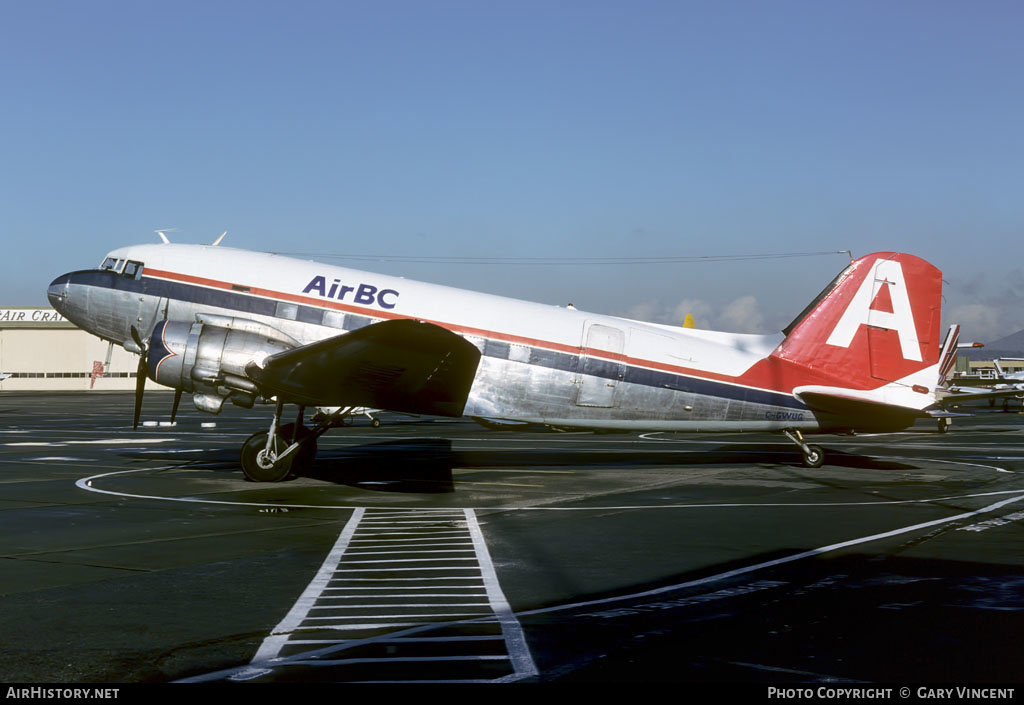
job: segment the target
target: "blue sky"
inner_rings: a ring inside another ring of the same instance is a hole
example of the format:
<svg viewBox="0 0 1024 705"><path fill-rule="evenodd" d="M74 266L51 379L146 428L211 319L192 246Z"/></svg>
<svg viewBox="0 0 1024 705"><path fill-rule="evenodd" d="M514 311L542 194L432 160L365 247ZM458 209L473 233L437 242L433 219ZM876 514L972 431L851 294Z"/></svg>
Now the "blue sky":
<svg viewBox="0 0 1024 705"><path fill-rule="evenodd" d="M176 227L175 241L208 242L227 229L225 245L269 251L347 254L572 258L900 250L923 256L944 270L947 319L964 323L964 336L990 340L1024 328L1024 279L1020 257L1024 214L1024 6L1013 2L449 2L441 0L361 2L0 2L0 227L6 256L0 299L6 305L44 303L46 284L59 272L96 265L106 250L155 239L154 229ZM689 309L701 326L766 333L786 324L845 263L841 255L774 260L633 266L498 266L381 262L354 266L524 298L670 322Z"/></svg>

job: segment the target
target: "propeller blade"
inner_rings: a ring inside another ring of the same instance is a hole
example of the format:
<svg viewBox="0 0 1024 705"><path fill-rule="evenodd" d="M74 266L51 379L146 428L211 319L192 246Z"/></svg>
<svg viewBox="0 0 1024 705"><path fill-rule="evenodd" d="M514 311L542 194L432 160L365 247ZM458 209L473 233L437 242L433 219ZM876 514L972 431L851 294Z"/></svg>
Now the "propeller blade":
<svg viewBox="0 0 1024 705"><path fill-rule="evenodd" d="M133 424L133 430L137 429L139 423L141 412L142 402L146 381L146 356L142 353L137 368L137 377L135 393L135 400Z"/></svg>
<svg viewBox="0 0 1024 705"><path fill-rule="evenodd" d="M131 325L130 329L131 337L141 352L137 369L137 377L135 395L135 402L133 424L133 430L137 430L141 413L142 400L145 386L147 365L146 360L147 347L142 340L138 330L135 325Z"/></svg>
<svg viewBox="0 0 1024 705"><path fill-rule="evenodd" d="M175 390L175 394L171 413L170 420L172 424L174 423L180 400L182 395L183 389L178 388Z"/></svg>
<svg viewBox="0 0 1024 705"><path fill-rule="evenodd" d="M130 330L131 336L133 340L140 349L140 350L146 351L146 346L142 340L139 332L135 325L131 325Z"/></svg>

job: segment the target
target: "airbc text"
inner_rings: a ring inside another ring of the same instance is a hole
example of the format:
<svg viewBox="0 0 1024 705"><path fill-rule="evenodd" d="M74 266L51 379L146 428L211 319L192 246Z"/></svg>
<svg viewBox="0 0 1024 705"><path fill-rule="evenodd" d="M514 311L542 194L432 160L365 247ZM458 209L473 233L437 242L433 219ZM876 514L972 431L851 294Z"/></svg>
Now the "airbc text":
<svg viewBox="0 0 1024 705"><path fill-rule="evenodd" d="M317 275L303 289L304 294L315 293L321 297L358 304L379 306L385 309L394 309L400 292L392 289L379 289L373 285L362 283L357 286L343 285L340 280L334 279L329 283L326 277Z"/></svg>

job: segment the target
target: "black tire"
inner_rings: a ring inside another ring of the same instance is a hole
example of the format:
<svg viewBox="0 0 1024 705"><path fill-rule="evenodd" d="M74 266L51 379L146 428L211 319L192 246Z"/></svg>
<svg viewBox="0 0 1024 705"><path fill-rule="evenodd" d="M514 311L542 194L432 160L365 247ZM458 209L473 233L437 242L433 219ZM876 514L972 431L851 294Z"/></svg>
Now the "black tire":
<svg viewBox="0 0 1024 705"><path fill-rule="evenodd" d="M371 419L371 424L373 428L378 428L381 426L381 422L378 418L375 418Z"/></svg>
<svg viewBox="0 0 1024 705"><path fill-rule="evenodd" d="M240 463L246 479L253 482L280 482L287 478L291 471L293 456L279 460L270 467L262 467L259 462L259 457L266 447L268 432L262 431L254 434L247 439L242 447L240 455ZM279 436L279 444L282 449L287 446L285 440Z"/></svg>
<svg viewBox="0 0 1024 705"><path fill-rule="evenodd" d="M947 418L939 418L938 421L938 433L943 434L947 433L951 424L951 419Z"/></svg>
<svg viewBox="0 0 1024 705"><path fill-rule="evenodd" d="M814 445L807 445L807 452L803 453L803 462L806 467L811 468L818 468L823 464L825 455L823 450L820 446Z"/></svg>

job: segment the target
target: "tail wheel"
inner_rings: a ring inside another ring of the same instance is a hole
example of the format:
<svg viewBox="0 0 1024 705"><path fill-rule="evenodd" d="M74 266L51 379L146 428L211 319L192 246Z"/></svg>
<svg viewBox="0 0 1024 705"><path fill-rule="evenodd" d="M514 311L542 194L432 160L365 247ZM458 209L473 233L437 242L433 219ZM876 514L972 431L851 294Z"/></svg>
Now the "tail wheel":
<svg viewBox="0 0 1024 705"><path fill-rule="evenodd" d="M268 454L267 449L268 432L262 431L254 434L247 439L241 448L240 461L244 475L249 481L258 482L278 482L287 478L291 471L294 458L294 454L281 459L276 458L273 453ZM275 446L277 451L282 451L290 444L279 434Z"/></svg>
<svg viewBox="0 0 1024 705"><path fill-rule="evenodd" d="M371 424L373 428L378 428L381 426L381 422L378 418L374 418L371 420Z"/></svg>
<svg viewBox="0 0 1024 705"><path fill-rule="evenodd" d="M807 445L806 449L803 453L803 461L805 466L809 468L818 468L824 463L824 451L820 446L814 445Z"/></svg>

